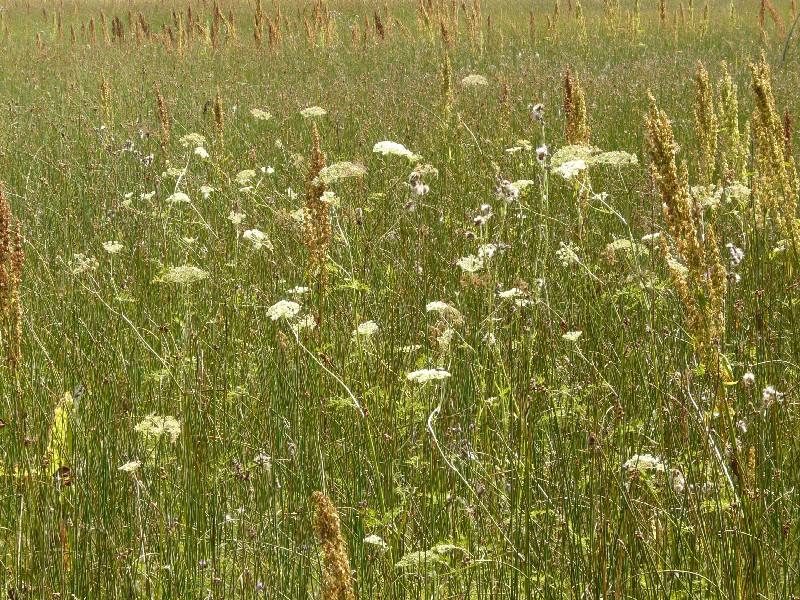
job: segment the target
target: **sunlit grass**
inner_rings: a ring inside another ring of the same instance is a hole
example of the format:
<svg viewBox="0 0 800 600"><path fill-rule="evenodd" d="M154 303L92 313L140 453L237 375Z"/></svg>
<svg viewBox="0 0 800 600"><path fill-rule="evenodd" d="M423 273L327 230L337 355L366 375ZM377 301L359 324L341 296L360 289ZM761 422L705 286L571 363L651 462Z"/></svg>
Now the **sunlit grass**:
<svg viewBox="0 0 800 600"><path fill-rule="evenodd" d="M0 122L0 181L23 236L22 365L0 368L0 581L8 598L191 598L322 597L324 560L314 527L313 491L323 491L337 508L358 598L788 598L800 594L798 522L798 276L796 248L750 197L755 161L749 144L745 179L736 188L716 171L720 202L713 225L727 275L721 352L730 367L724 382L704 360L660 244L668 232L644 134L649 89L669 118L693 187L701 164L693 111L697 60L707 68L717 103L725 60L737 90L743 132L755 107L748 64L765 50L779 113L798 114L797 42L781 62L786 35L767 12L762 35L756 6L711 2L706 27L700 3L672 5L662 26L657 2L643 2L637 29L634 2L583 3L584 29L577 17L577 1L531 5L515 0L487 3L472 26L473 5L394 3L386 8L354 0L315 10L313 4L261 3L281 36L271 49L267 24L259 47L253 35L255 4L220 4L225 21L212 44L213 5L191 5L201 24L190 37L174 29L187 21L186 4L9 3L0 14L4 65ZM594 149L566 149L562 82L567 67L580 77ZM327 190L318 206L330 205L328 257L309 258L308 188ZM309 179L314 124L329 169ZM153 34L138 41L132 27L141 12ZM115 16L125 29L125 42L110 39ZM713 201L716 188L695 191L699 203ZM781 20L790 22L789 7L774 3ZM109 43L103 40L100 11L108 21ZM442 78L450 59L451 98ZM540 102L543 123L530 115Z"/></svg>

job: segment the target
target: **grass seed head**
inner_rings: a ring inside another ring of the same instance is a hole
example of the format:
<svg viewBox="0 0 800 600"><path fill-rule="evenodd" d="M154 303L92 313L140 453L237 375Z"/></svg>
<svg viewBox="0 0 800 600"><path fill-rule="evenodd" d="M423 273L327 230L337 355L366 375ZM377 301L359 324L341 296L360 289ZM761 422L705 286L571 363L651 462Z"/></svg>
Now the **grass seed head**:
<svg viewBox="0 0 800 600"><path fill-rule="evenodd" d="M781 124L772 90L770 69L763 52L760 61L750 65L756 107L753 114L753 130L755 157L755 173L753 181L755 211L760 207L769 213L779 234L787 239L793 240L796 250L800 250L800 243L796 216L798 197L796 166L793 161L787 161L785 124Z"/></svg>
<svg viewBox="0 0 800 600"><path fill-rule="evenodd" d="M783 122L784 136L784 150L786 163L792 161L793 146L792 142L793 130L793 120L788 105L784 112Z"/></svg>
<svg viewBox="0 0 800 600"><path fill-rule="evenodd" d="M739 126L739 110L737 90L729 71L726 63L723 63L723 74L718 85L719 103L720 153L720 163L723 186L735 181L745 181L746 175L747 143L742 143L743 139Z"/></svg>
<svg viewBox="0 0 800 600"><path fill-rule="evenodd" d="M113 120L113 109L112 88L104 72L101 74L100 97L101 107L103 118L103 123L109 130L112 126Z"/></svg>
<svg viewBox="0 0 800 600"><path fill-rule="evenodd" d="M216 132L218 140L221 146L223 141L224 119L224 110L221 99L219 88L217 87L213 108L214 127Z"/></svg>
<svg viewBox="0 0 800 600"><path fill-rule="evenodd" d="M162 151L166 152L170 137L170 124L165 101L161 91L160 85L157 82L154 87L156 92L160 130L160 139Z"/></svg>
<svg viewBox="0 0 800 600"><path fill-rule="evenodd" d="M22 306L20 296L20 289L24 259L21 236L21 226L19 222L14 220L1 183L0 184L0 324L7 365L13 369L21 363L22 328Z"/></svg>
<svg viewBox="0 0 800 600"><path fill-rule="evenodd" d="M326 166L326 157L321 148L321 143L316 123L312 123L312 148L306 180L306 197L305 206L306 218L304 222L305 228L305 241L309 254L310 266L321 276L324 284L326 277L326 266L331 236L331 226L330 205L325 196L326 186L319 174Z"/></svg>
<svg viewBox="0 0 800 600"><path fill-rule="evenodd" d="M717 121L714 109L713 94L708 74L702 63L698 60L695 81L696 89L694 113L695 129L700 145L699 152L699 177L701 185L708 186L712 183L715 168L717 144Z"/></svg>
<svg viewBox="0 0 800 600"><path fill-rule="evenodd" d="M443 109L443 114L445 121L449 122L452 112L452 108L454 103L454 99L452 83L452 70L449 53L445 52L444 56L444 60L441 67L442 103Z"/></svg>
<svg viewBox="0 0 800 600"><path fill-rule="evenodd" d="M569 68L565 71L564 82L564 96L563 107L566 120L566 128L565 135L567 144L576 145L589 145L590 131L587 122L586 105L584 93L579 83L577 76L572 74Z"/></svg>
<svg viewBox="0 0 800 600"><path fill-rule="evenodd" d="M313 493L312 500L316 508L314 522L314 529L323 552L323 600L354 600L355 596L352 587L350 565L346 544L342 536L338 512L328 496L318 491Z"/></svg>

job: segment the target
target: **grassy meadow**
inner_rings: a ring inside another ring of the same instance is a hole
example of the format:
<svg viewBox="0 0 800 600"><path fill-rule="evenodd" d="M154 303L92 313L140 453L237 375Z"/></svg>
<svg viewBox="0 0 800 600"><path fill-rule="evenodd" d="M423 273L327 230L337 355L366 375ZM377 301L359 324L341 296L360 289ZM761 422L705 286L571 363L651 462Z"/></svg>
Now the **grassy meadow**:
<svg viewBox="0 0 800 600"><path fill-rule="evenodd" d="M782 599L800 598L800 225L792 116L800 114L800 35L790 36L795 0L494 0L298 1L2 0L0 15L0 596L17 599L315 598Z"/></svg>

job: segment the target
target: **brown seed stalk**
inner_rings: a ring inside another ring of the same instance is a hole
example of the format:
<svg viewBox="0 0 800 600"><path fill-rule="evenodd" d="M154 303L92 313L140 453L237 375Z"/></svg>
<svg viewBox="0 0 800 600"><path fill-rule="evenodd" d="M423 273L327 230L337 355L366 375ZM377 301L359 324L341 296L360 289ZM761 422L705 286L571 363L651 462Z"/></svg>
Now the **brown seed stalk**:
<svg viewBox="0 0 800 600"><path fill-rule="evenodd" d="M323 551L323 600L354 600L355 596L353 591L350 573L350 564L346 544L342 536L338 512L328 496L320 492L313 492L312 501L315 505L314 529Z"/></svg>

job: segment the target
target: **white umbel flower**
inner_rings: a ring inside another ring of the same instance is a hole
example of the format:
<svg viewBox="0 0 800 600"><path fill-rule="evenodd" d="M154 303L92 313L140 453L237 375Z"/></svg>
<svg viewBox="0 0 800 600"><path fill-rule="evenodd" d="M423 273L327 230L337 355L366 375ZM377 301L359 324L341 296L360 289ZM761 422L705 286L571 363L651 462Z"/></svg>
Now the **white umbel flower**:
<svg viewBox="0 0 800 600"><path fill-rule="evenodd" d="M134 427L135 431L142 434L146 437L157 440L163 436L168 436L172 443L176 442L181 432L181 425L179 421L171 416L163 416L152 414L144 418L139 424Z"/></svg>
<svg viewBox="0 0 800 600"><path fill-rule="evenodd" d="M198 267L187 265L169 267L156 281L161 283L179 285L187 285L199 282L208 278L209 273Z"/></svg>
<svg viewBox="0 0 800 600"><path fill-rule="evenodd" d="M262 109L258 108L252 108L249 113L257 120L265 121L271 119L272 117L271 113Z"/></svg>
<svg viewBox="0 0 800 600"><path fill-rule="evenodd" d="M461 81L462 86L467 87L480 87L488 85L488 80L484 76L477 74L472 74L463 78Z"/></svg>
<svg viewBox="0 0 800 600"><path fill-rule="evenodd" d="M106 252L112 255L119 253L124 248L123 244L117 241L109 241L102 244L103 247Z"/></svg>
<svg viewBox="0 0 800 600"><path fill-rule="evenodd" d="M316 328L316 322L315 318L311 315L306 315L299 318L291 323L291 328L297 333L306 330L312 330Z"/></svg>
<svg viewBox="0 0 800 600"><path fill-rule="evenodd" d="M414 371L407 374L406 378L408 381L423 384L431 382L443 381L451 377L451 375L448 371L440 369L422 369L420 370Z"/></svg>
<svg viewBox="0 0 800 600"><path fill-rule="evenodd" d="M183 136L179 139L179 143L185 148L194 147L202 147L206 145L206 139L203 135L196 133L190 133Z"/></svg>
<svg viewBox="0 0 800 600"><path fill-rule="evenodd" d="M388 545L380 536L373 534L372 535L366 536L363 541L366 544L372 545L378 547L381 551L385 551L388 549Z"/></svg>
<svg viewBox="0 0 800 600"><path fill-rule="evenodd" d="M775 387L771 386L767 386L762 393L762 399L765 406L768 406L774 402L780 400L784 394L778 391Z"/></svg>
<svg viewBox="0 0 800 600"><path fill-rule="evenodd" d="M586 170L587 166L585 161L581 159L566 162L554 169L555 172L566 180L571 180L577 177L582 172Z"/></svg>
<svg viewBox="0 0 800 600"><path fill-rule="evenodd" d="M457 266L458 266L464 271L470 273L474 273L479 271L483 268L484 264L484 260L480 258L473 255L468 255L468 256L460 258L456 261Z"/></svg>
<svg viewBox="0 0 800 600"><path fill-rule="evenodd" d="M368 340L376 334L379 329L378 325L374 321L370 320L360 324L352 333L352 337L355 339L361 339Z"/></svg>
<svg viewBox="0 0 800 600"><path fill-rule="evenodd" d="M240 225L243 221L246 216L244 213L233 211L231 211L228 216L228 220L234 225Z"/></svg>
<svg viewBox="0 0 800 600"><path fill-rule="evenodd" d="M175 192L166 198L166 202L170 204L185 204L191 202L190 197L186 193L182 192Z"/></svg>
<svg viewBox="0 0 800 600"><path fill-rule="evenodd" d="M242 235L242 238L250 242L255 250L259 250L265 248L269 250L273 250L273 246L267 235L263 232L257 229L253 229L249 230L245 230Z"/></svg>
<svg viewBox="0 0 800 600"><path fill-rule="evenodd" d="M450 304L442 301L431 301L426 306L426 312L446 313L453 309Z"/></svg>
<svg viewBox="0 0 800 600"><path fill-rule="evenodd" d="M267 310L266 314L271 320L275 321L281 319L285 319L287 320L292 318L298 314L300 310L300 305L296 302L281 300L273 305Z"/></svg>
<svg viewBox="0 0 800 600"><path fill-rule="evenodd" d="M511 300L522 297L525 297L526 294L518 288L514 287L507 290L501 291L497 293L498 297L501 299L511 299Z"/></svg>
<svg viewBox="0 0 800 600"><path fill-rule="evenodd" d="M256 171L251 169L246 169L237 173L235 180L236 183L241 186L246 186L250 184L256 175Z"/></svg>
<svg viewBox="0 0 800 600"><path fill-rule="evenodd" d="M657 471L663 471L665 468L661 459L650 454L643 454L633 456L623 464L622 468L627 471L636 471L640 472Z"/></svg>
<svg viewBox="0 0 800 600"><path fill-rule="evenodd" d="M301 115L307 119L311 119L324 116L328 113L326 110L318 106L312 106L301 110Z"/></svg>
<svg viewBox="0 0 800 600"><path fill-rule="evenodd" d="M141 461L130 461L118 467L119 471L130 473L134 473L138 470L141 465Z"/></svg>
<svg viewBox="0 0 800 600"><path fill-rule="evenodd" d="M392 155L404 157L413 162L422 158L412 152L402 144L391 141L382 141L375 144L373 148L373 152L383 154L384 156L388 155Z"/></svg>

